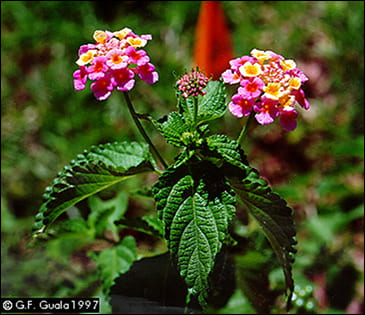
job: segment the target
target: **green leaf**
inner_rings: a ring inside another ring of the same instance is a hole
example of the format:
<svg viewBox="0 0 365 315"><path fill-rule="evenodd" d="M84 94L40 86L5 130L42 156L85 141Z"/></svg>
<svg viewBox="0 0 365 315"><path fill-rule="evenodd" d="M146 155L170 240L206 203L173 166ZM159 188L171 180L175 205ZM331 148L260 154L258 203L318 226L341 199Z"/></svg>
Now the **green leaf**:
<svg viewBox="0 0 365 315"><path fill-rule="evenodd" d="M241 169L245 169L248 165L247 158L244 152L241 148L239 144L234 140L229 139L226 135L213 135L206 138L206 143L202 146L203 150L203 154L206 156L212 156L220 160L228 163Z"/></svg>
<svg viewBox="0 0 365 315"><path fill-rule="evenodd" d="M224 115L226 109L225 98L226 100L225 87L222 81L209 81L205 89L206 93L205 95L198 95L198 109L196 125L199 125L218 118ZM194 125L194 97L185 98L181 96L179 98L178 107L185 120L186 123L190 125Z"/></svg>
<svg viewBox="0 0 365 315"><path fill-rule="evenodd" d="M83 231L75 232L61 233L57 234L57 237L49 239L47 242L46 252L48 257L49 257L65 264L67 266L70 262L71 255L77 250L84 248L93 243L94 240L92 238L89 234L87 230L84 233Z"/></svg>
<svg viewBox="0 0 365 315"><path fill-rule="evenodd" d="M163 238L164 232L164 226L162 221L156 216L142 216L144 217L132 218L123 218L116 222L116 224L120 227L127 228L142 232L151 235Z"/></svg>
<svg viewBox="0 0 365 315"><path fill-rule="evenodd" d="M44 196L44 201L36 217L36 221L33 228L36 232L32 235L43 232L55 219L70 207L78 202L131 176L140 173L154 170L151 156L147 145L134 142L124 142L94 146L88 151L85 150L83 154L78 155L76 160L71 161L71 165L65 167L63 171L58 174L51 187L47 187Z"/></svg>
<svg viewBox="0 0 365 315"><path fill-rule="evenodd" d="M136 244L135 239L131 236L127 236L123 238L121 243L114 247L106 249L97 254L93 252L90 252L89 255L96 263L98 266L100 271L101 279L103 279L103 290L107 295L114 282L114 280L120 275L125 273L129 270L133 263L137 258L136 248Z"/></svg>
<svg viewBox="0 0 365 315"><path fill-rule="evenodd" d="M275 301L276 295L270 286L269 275L271 262L269 257L263 253L261 253L256 250L254 251L249 250L244 254L235 256L235 262L237 278L237 286L243 291L245 295L257 312L257 314L270 314L270 311Z"/></svg>
<svg viewBox="0 0 365 315"><path fill-rule="evenodd" d="M283 269L285 277L287 289L289 290L288 297L288 303L290 303L292 293L294 288L294 284L292 276L291 265L294 261L293 257L296 251L294 247L296 243L295 237L296 233L292 216L292 210L287 206L286 201L272 191L264 180L260 179L257 171L252 168L246 167L245 175L242 177L238 177L239 169L230 169L231 173L227 176L240 201L245 205L251 214L258 222L276 254Z"/></svg>
<svg viewBox="0 0 365 315"><path fill-rule="evenodd" d="M259 177L258 172L249 166L244 152L236 141L228 139L225 135L214 135L207 138L201 149L203 154L206 156L218 166L221 166L230 183L241 201L247 208L260 225L263 231L273 248L283 269L286 281L286 285L289 290L288 299L289 303L294 287L291 270L291 264L294 262L293 255L296 251L294 247L296 243L294 238L296 233L292 216L292 210L287 206L285 201L278 195L272 192L265 181Z"/></svg>
<svg viewBox="0 0 365 315"><path fill-rule="evenodd" d="M155 122L155 124L158 129L168 142L175 146L180 147L184 146L183 135L189 131L188 127L185 123L181 114L175 111L174 111Z"/></svg>
<svg viewBox="0 0 365 315"><path fill-rule="evenodd" d="M116 241L119 241L118 228L115 222L123 217L127 209L128 203L128 198L127 194L121 191L117 195L115 198L108 200L101 200L98 196L94 195L89 197L89 204L91 211L88 217L88 223L90 228L95 231L97 235L103 235L106 229L107 230L111 231Z"/></svg>
<svg viewBox="0 0 365 315"><path fill-rule="evenodd" d="M205 122L213 120L223 116L227 108L225 102L226 97L224 84L220 81L210 81L205 89L207 93L201 97L199 101L198 120L199 124Z"/></svg>
<svg viewBox="0 0 365 315"><path fill-rule="evenodd" d="M187 285L189 293L197 296L199 303L205 307L208 288L208 277L214 265L214 260L228 234L228 226L235 212L235 201L234 193L227 183L219 169L209 162L195 162L190 161L178 168L168 169L154 186L154 193L160 218L165 223L165 236L168 241L169 250L176 259L178 268Z"/></svg>
<svg viewBox="0 0 365 315"><path fill-rule="evenodd" d="M148 227L154 231L159 235L163 237L164 233L164 225L162 221L156 216L144 216L140 218L147 223Z"/></svg>

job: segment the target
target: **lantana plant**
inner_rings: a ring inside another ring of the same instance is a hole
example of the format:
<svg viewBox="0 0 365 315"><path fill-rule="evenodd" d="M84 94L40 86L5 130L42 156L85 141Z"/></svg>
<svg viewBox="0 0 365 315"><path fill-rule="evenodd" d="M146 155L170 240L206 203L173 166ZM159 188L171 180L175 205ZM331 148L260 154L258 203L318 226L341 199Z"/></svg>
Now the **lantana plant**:
<svg viewBox="0 0 365 315"><path fill-rule="evenodd" d="M305 109L310 108L301 87L308 79L295 63L271 51L251 50L251 56L243 56L230 61L230 68L223 72L219 81L213 81L198 68L181 76L176 83L177 109L159 119L135 111L130 95L138 77L148 85L158 81L159 75L144 48L152 35L136 35L131 29L125 28L119 31L94 31L94 42L80 47L76 63L79 67L73 74L75 91L86 89L88 79L92 81L89 87L98 101L105 101L114 92L123 94L132 118L145 142L115 142L94 146L79 155L57 175L51 186L46 188L43 203L36 217L33 234L35 238L45 234L48 227L65 211L82 200L91 197L101 191L134 175L149 172L158 174L158 179L150 189L156 205L156 215L127 221L123 213L108 219L119 241L119 230L122 226L131 229L144 230L165 240L173 262L186 285L187 304L193 296L204 310L211 287L209 277L214 267L217 256L225 243L234 246L230 232L230 225L235 215L237 203L241 203L258 222L277 256L284 273L289 305L294 287L291 268L294 259L296 240L292 212L283 198L274 192L256 170L250 166L240 141L248 128L244 128L237 141L223 134L210 134L209 122L222 117L228 109L237 119L246 116L255 117L260 125L272 124L277 117L285 131L295 130L297 114L295 107L297 103ZM126 272L136 259L133 236L125 236L116 246L118 259L122 261L120 269L110 273L105 273L104 288L108 291L119 274ZM140 122L147 117L169 144L181 149L173 164L168 164L154 145ZM225 84L239 84L238 89L227 105ZM103 268L103 253L91 255ZM93 224L103 224L97 220Z"/></svg>

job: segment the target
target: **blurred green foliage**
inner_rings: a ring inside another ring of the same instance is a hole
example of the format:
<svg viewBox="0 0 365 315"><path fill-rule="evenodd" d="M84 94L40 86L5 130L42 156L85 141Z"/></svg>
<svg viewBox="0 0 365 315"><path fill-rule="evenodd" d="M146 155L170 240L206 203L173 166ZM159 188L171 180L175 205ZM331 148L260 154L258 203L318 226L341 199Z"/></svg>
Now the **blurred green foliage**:
<svg viewBox="0 0 365 315"><path fill-rule="evenodd" d="M196 1L126 1L120 2L85 1L1 1L1 225L2 241L1 296L79 296L99 293L100 284L94 273L95 267L83 248L66 255L63 247L51 242L33 249L23 248L30 235L33 217L41 203L43 190L63 167L78 154L92 145L117 140L140 140L121 96L115 93L105 102L97 102L88 89L78 92L73 89L72 78L79 46L91 42L94 29L119 30L126 26L141 34L151 33L153 38L146 48L160 75L160 80L151 87L138 81L131 95L138 111L148 113L157 118L173 110L176 104L174 86L175 76L191 68L195 29L200 3ZM292 313L362 313L364 294L363 236L364 222L364 185L363 166L364 138L364 3L348 1L223 1L223 5L232 34L236 57L248 54L252 48L269 49L296 60L298 65L310 78L304 89L311 103L310 111L300 111L297 130L290 133L283 132L278 124L263 127L254 125L244 146L250 162L294 208L298 234L298 252L293 270L298 290ZM258 274L254 262L265 270L265 290L272 292L283 287L283 279L279 268L268 268L272 254L262 239L258 236L255 241L248 244L237 262L237 288L225 306L214 310L220 313L254 313L255 297L244 297L249 271ZM236 138L245 119L238 120L227 112L224 118L214 123L213 130ZM247 221L244 211L238 211L238 222L234 228L234 233L245 241L260 232L254 224ZM132 195L127 212L133 217L153 211L153 201ZM147 129L164 156L171 159L176 149L166 145L150 124L144 123ZM161 246L138 234L139 255L150 255L161 250ZM119 187L137 190L157 179L142 176ZM87 202L79 206L82 215L88 212ZM70 210L67 217L73 218Z"/></svg>

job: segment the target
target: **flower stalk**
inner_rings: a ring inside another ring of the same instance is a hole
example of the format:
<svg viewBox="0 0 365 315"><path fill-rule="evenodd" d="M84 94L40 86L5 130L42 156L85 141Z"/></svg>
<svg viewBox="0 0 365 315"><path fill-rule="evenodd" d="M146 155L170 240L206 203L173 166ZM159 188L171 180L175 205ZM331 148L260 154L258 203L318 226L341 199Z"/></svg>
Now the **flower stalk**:
<svg viewBox="0 0 365 315"><path fill-rule="evenodd" d="M152 153L156 159L160 161L164 168L168 168L168 164L166 163L161 155L154 145L145 131L140 121L139 120L138 115L135 110L129 96L127 92L123 92L124 96L127 106L136 125L139 131L143 137L150 147Z"/></svg>
<svg viewBox="0 0 365 315"><path fill-rule="evenodd" d="M194 117L193 115L194 123L194 127L196 128L197 123L198 111L198 96L194 96L193 98L194 102L194 115L193 113Z"/></svg>
<svg viewBox="0 0 365 315"><path fill-rule="evenodd" d="M244 139L247 133L248 129L252 122L254 118L255 113L252 111L249 116L244 127L242 129L238 138L237 137L237 141L240 145Z"/></svg>

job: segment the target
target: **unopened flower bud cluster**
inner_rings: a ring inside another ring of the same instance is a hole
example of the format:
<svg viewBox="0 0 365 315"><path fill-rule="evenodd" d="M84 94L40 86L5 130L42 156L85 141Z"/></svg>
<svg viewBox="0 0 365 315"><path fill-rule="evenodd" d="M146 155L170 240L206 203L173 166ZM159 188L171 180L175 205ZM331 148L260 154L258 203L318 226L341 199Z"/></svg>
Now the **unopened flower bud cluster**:
<svg viewBox="0 0 365 315"><path fill-rule="evenodd" d="M185 98L187 98L191 96L205 95L207 91L203 91L206 86L209 79L205 74L201 72L197 69L197 70L191 72L183 75L177 82L177 89L183 93L181 95Z"/></svg>

